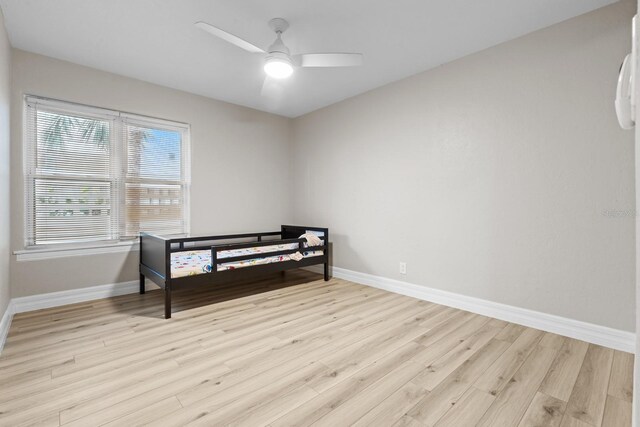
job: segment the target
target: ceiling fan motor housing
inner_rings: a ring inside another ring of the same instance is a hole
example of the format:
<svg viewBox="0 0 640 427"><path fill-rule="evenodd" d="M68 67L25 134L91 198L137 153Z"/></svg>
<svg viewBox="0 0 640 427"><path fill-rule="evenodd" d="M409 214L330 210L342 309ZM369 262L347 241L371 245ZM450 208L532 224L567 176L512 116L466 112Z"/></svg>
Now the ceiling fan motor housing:
<svg viewBox="0 0 640 427"><path fill-rule="evenodd" d="M280 53L284 54L288 56L290 55L290 51L282 41L280 33L278 33L276 39L271 45L268 49L268 53L271 54L276 53Z"/></svg>
<svg viewBox="0 0 640 427"><path fill-rule="evenodd" d="M274 51L272 52L271 52L266 56L265 61L268 62L271 60L276 60L283 61L291 63L291 58L287 53Z"/></svg>

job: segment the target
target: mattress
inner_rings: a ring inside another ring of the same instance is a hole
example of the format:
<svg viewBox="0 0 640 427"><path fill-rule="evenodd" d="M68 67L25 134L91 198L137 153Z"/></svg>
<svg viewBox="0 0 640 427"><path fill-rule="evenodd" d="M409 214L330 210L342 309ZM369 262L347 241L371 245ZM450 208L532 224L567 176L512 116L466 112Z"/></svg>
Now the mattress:
<svg viewBox="0 0 640 427"><path fill-rule="evenodd" d="M292 260L289 254L273 256L266 256L260 257L260 254L278 251L299 248L297 243L291 244L280 244L250 248L227 250L218 252L218 261L232 257L256 254L256 258L240 261L230 262L226 263L222 262L218 263L217 271L221 271ZM171 254L171 277L176 278L200 274L209 273L212 271L210 250L179 251ZM322 251L309 251L301 254L305 257L309 257L323 255Z"/></svg>

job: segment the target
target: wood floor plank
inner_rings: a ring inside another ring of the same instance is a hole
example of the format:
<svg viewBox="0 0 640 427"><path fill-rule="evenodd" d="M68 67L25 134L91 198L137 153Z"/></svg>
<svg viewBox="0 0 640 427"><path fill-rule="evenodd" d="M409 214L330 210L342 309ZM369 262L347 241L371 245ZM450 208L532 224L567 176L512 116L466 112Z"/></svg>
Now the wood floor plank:
<svg viewBox="0 0 640 427"><path fill-rule="evenodd" d="M586 423L582 421L572 417L566 413L565 412L561 425L561 427L595 427L590 424Z"/></svg>
<svg viewBox="0 0 640 427"><path fill-rule="evenodd" d="M632 403L628 401L611 396L608 395L602 423L602 427L631 427L632 423Z"/></svg>
<svg viewBox="0 0 640 427"><path fill-rule="evenodd" d="M298 369L289 369L286 375L269 373L267 381L260 381L261 387L256 385L256 380L249 380L239 384L232 393L218 393L207 399L201 399L190 405L183 404L183 408L159 420L158 425L169 426L182 426L187 424L208 426L218 424L223 424L223 420L229 421L243 413L259 407L259 406L292 389L305 385L309 379L327 369L319 363L310 363Z"/></svg>
<svg viewBox="0 0 640 427"><path fill-rule="evenodd" d="M490 326L493 327L500 328L501 330L505 328L509 325L509 322L507 322L503 320L492 318L490 318L489 323Z"/></svg>
<svg viewBox="0 0 640 427"><path fill-rule="evenodd" d="M445 316L450 316L454 312L446 307L432 304L417 304L412 301L404 301L400 300L395 304L389 306L382 310L371 312L371 310L363 310L358 313L360 320L349 325L340 328L346 331L350 331L355 330L378 323L388 322L392 319L400 317L405 319L405 314L414 313L424 321L439 315L446 311Z"/></svg>
<svg viewBox="0 0 640 427"><path fill-rule="evenodd" d="M317 349L319 353L332 341L340 339L346 343L348 334L340 330L339 325L350 322L348 317L332 323L328 323L293 337L277 345L273 346L269 349L269 357L278 361L276 363L299 356L307 355L311 351ZM233 369L240 368L247 365L251 365L265 362L265 357L262 351L254 351L227 361L226 365ZM366 339L368 335L365 333L359 338Z"/></svg>
<svg viewBox="0 0 640 427"><path fill-rule="evenodd" d="M434 362L428 365L426 370L414 379L413 382L428 390L432 390L439 384L465 361L469 359L472 355L485 346L503 328L499 328L486 324L471 335L461 340L457 346Z"/></svg>
<svg viewBox="0 0 640 427"><path fill-rule="evenodd" d="M319 427L323 426L330 427L337 425L351 425L364 415L383 401L390 395L394 393L422 371L425 370L423 366L412 361L408 361L381 379L333 410L325 415L312 425Z"/></svg>
<svg viewBox="0 0 640 427"><path fill-rule="evenodd" d="M183 405L189 405L219 393L223 390L228 393L226 387L234 386L238 383L247 379L265 374L272 375L292 369L299 368L317 360L323 355L332 351L331 346L327 343L332 343L339 347L352 340L352 336L348 336L337 328L325 326L306 333L280 346L276 346L266 355L262 353L225 364L233 367L232 371L225 375L216 382L203 383L189 390L179 393L178 397Z"/></svg>
<svg viewBox="0 0 640 427"><path fill-rule="evenodd" d="M566 402L560 400L540 392L537 392L534 398L518 426L519 427L537 427L542 426L555 427L559 427L562 421L566 407Z"/></svg>
<svg viewBox="0 0 640 427"><path fill-rule="evenodd" d="M36 372L50 372L55 368L75 363L73 355L66 355L61 357L56 356L39 358L36 362L30 361L22 365L23 364L12 365L10 369L4 370L0 369L0 377L7 378L17 378L23 375L27 375Z"/></svg>
<svg viewBox="0 0 640 427"><path fill-rule="evenodd" d="M482 423L513 426L548 425L566 427L629 425L633 355L601 348L575 340L338 279L325 282L317 274L299 270L253 280L175 292L173 319L162 319L162 291L153 289L144 295L132 294L15 315L4 352L0 356L0 425L12 427L42 425L64 426L209 425L291 426L326 425L464 426ZM563 418L560 408L568 400Z"/></svg>
<svg viewBox="0 0 640 427"><path fill-rule="evenodd" d="M20 421L10 424L7 426L16 427L51 427L60 426L58 414L54 413L48 415L40 416L36 416L32 417L20 422Z"/></svg>
<svg viewBox="0 0 640 427"><path fill-rule="evenodd" d="M613 358L613 350L596 345L590 344L570 398L568 402L567 413L572 417L578 419L594 426L600 426L603 417Z"/></svg>
<svg viewBox="0 0 640 427"><path fill-rule="evenodd" d="M215 423L221 422L230 427L251 427L266 426L272 421L316 396L318 394L312 389L304 385L297 388L291 388L284 393L275 397L275 398L247 411L238 411L239 415L236 413L229 416L232 420L230 422L223 420L216 416Z"/></svg>
<svg viewBox="0 0 640 427"><path fill-rule="evenodd" d="M526 328L526 327L517 324L509 323L504 328L501 332L496 338L496 339L513 343L522 333Z"/></svg>
<svg viewBox="0 0 640 427"><path fill-rule="evenodd" d="M322 363L331 368L336 375L342 378L349 376L381 357L393 351L423 334L423 327L420 326L421 319L411 315L410 319L394 327L387 328L380 332L337 351L333 352L329 355L320 359ZM317 383L311 384L316 390L321 391L321 386Z"/></svg>
<svg viewBox="0 0 640 427"><path fill-rule="evenodd" d="M144 425L150 422L161 418L169 414L182 408L178 400L174 395L170 397L156 402L151 402L141 410L129 414L102 425L104 427L119 427L121 426L136 427Z"/></svg>
<svg viewBox="0 0 640 427"><path fill-rule="evenodd" d="M488 318L467 312L455 311L453 316L447 317L447 321L444 322L434 317L434 319L429 319L423 323L424 328L431 326L428 331L421 336L415 339L416 342L424 346L428 346L440 340L470 321L485 323L488 321ZM430 322L431 324L427 326Z"/></svg>
<svg viewBox="0 0 640 427"><path fill-rule="evenodd" d="M477 426L486 426L503 425L516 426L528 408L556 355L557 351L552 349L536 346L522 365L508 381L505 387L500 391L495 400L481 419Z"/></svg>
<svg viewBox="0 0 640 427"><path fill-rule="evenodd" d="M411 341L397 350L374 362L352 376L334 383L333 387L326 387L328 382L322 378L335 378L334 370L330 370L325 374L312 380L307 384L311 386L321 384L321 390L325 390L314 398L271 423L273 427L295 426L302 427L310 425L317 420L353 397L389 373L395 368L410 360L413 355L425 350L425 347Z"/></svg>
<svg viewBox="0 0 640 427"><path fill-rule="evenodd" d="M631 402L633 393L634 356L629 353L618 351L614 352L611 374L608 391L608 394L619 399Z"/></svg>
<svg viewBox="0 0 640 427"><path fill-rule="evenodd" d="M58 343L36 349L25 350L11 354L3 354L0 360L0 375L4 376L17 372L23 372L30 369L33 370L52 360L52 358L61 359L73 358L77 352L94 349L100 351L104 349L104 341L99 337L88 340L77 340L73 342L62 340Z"/></svg>
<svg viewBox="0 0 640 427"><path fill-rule="evenodd" d="M437 427L455 427L475 425L482 417L495 400L495 396L472 387L470 387L460 399L445 414L435 425Z"/></svg>
<svg viewBox="0 0 640 427"><path fill-rule="evenodd" d="M204 331L200 330L201 334L194 334L186 333L178 339L169 342L161 340L148 340L142 337L136 346L127 346L123 348L114 349L104 348L102 352L88 354L82 353L74 357L75 364L53 369L52 374L53 378L58 378L70 375L99 366L107 366L112 363L124 364L133 363L142 360L146 360L167 352L175 354L176 359L181 356L175 352L181 348L188 348L194 351L186 354L192 354L202 349L200 342L206 338L225 336L220 330Z"/></svg>
<svg viewBox="0 0 640 427"><path fill-rule="evenodd" d="M491 394L496 395L506 386L508 382L533 350L544 334L540 331L532 329L525 329L509 348L501 356L476 382L474 386Z"/></svg>
<svg viewBox="0 0 640 427"><path fill-rule="evenodd" d="M19 389L13 389L10 395L13 400L27 398L52 389L61 391L84 387L88 384L93 383L98 383L104 379L117 378L125 378L130 375L142 372L153 366L161 366L164 364L169 364L166 366L174 367L174 356L188 352L197 351L197 345L192 345L181 348L177 347L155 356L129 363L123 363L117 359L111 362L88 367L84 370L60 377L52 378L51 382L35 384L29 387L23 387Z"/></svg>
<svg viewBox="0 0 640 427"><path fill-rule="evenodd" d="M52 380L51 373L51 369L44 369L42 370L38 370L28 373L23 373L16 375L0 377L0 388L4 391L9 391L15 388L21 388L31 386L40 383L48 383Z"/></svg>
<svg viewBox="0 0 640 427"><path fill-rule="evenodd" d="M416 385L412 382L408 382L363 416L351 425L355 427L368 427L374 425L393 425L410 409L421 399L428 394L428 391Z"/></svg>
<svg viewBox="0 0 640 427"><path fill-rule="evenodd" d="M583 363L588 347L588 343L572 339L567 338L560 347L559 352L541 386L541 392L566 402L570 397L577 378Z"/></svg>
<svg viewBox="0 0 640 427"><path fill-rule="evenodd" d="M487 324L487 318L480 316L474 316L463 318L452 318L435 327L428 332L417 339L416 342L423 343L427 350L414 357L415 361L422 364L426 367L430 366L449 352L454 350L462 342L479 331L483 327ZM459 323L457 328L451 328L451 323Z"/></svg>
<svg viewBox="0 0 640 427"><path fill-rule="evenodd" d="M395 423L394 423L392 427L425 427L420 423L411 417L407 415L406 415L402 417Z"/></svg>
<svg viewBox="0 0 640 427"><path fill-rule="evenodd" d="M412 409L407 414L420 423L430 426L435 425L461 398L477 378L503 354L509 346L509 342L493 339L487 345L472 356L435 388L431 393L416 404Z"/></svg>
<svg viewBox="0 0 640 427"><path fill-rule="evenodd" d="M316 317L302 316L274 324L265 324L264 329L258 330L246 331L242 330L226 333L222 336L209 337L200 342L203 348L201 351L187 356L178 358L177 361L182 364L194 363L198 360L203 360L219 354L220 349L236 346L242 349L245 345L251 346L254 341L269 339L282 342L296 337L303 336L311 331L319 332L328 327L338 328L342 325L352 323L358 317L351 315L335 316L331 317L323 316Z"/></svg>
<svg viewBox="0 0 640 427"><path fill-rule="evenodd" d="M61 336L64 335L64 343L75 342L83 342L89 340L100 339L110 334L119 335L121 331L126 334L131 333L130 326L124 321L116 322L105 322L88 329L83 328L79 329L75 328L70 331L66 331L62 333L48 333L44 336L40 336L27 340L20 340L16 339L7 350L7 357L13 353L27 352L40 349L51 344L57 344L61 343Z"/></svg>
<svg viewBox="0 0 640 427"><path fill-rule="evenodd" d="M37 352L24 351L24 348L19 350L14 350L12 346L7 343L0 359L0 369L16 363L20 363L35 358L40 358L46 355L53 355L68 354L79 348L88 347L88 351L92 349L91 344L96 344L96 347L103 348L104 344L99 336L91 339L77 340L73 341L69 340L61 340L57 343L49 345L40 346Z"/></svg>
<svg viewBox="0 0 640 427"><path fill-rule="evenodd" d="M552 333L546 332L542 338L539 343L540 346L554 349L559 350L562 346L566 338L562 336Z"/></svg>
<svg viewBox="0 0 640 427"><path fill-rule="evenodd" d="M151 365L146 369L126 377L121 377L107 382L97 382L89 378L80 383L76 383L48 390L44 392L13 400L0 404L1 420L9 425L15 425L33 417L35 413L50 415L72 407L77 407L92 399L96 399L110 391L126 390L131 384L135 384L143 378L168 372L177 365L174 361L163 364Z"/></svg>
<svg viewBox="0 0 640 427"><path fill-rule="evenodd" d="M105 424L118 418L143 409L151 403L168 398L183 390L194 386L200 383L214 381L229 369L224 366L203 366L195 365L186 369L167 372L160 376L149 377L145 381L118 391L112 391L63 409L60 413L61 424L71 427L79 427L85 425L87 419L98 425Z"/></svg>

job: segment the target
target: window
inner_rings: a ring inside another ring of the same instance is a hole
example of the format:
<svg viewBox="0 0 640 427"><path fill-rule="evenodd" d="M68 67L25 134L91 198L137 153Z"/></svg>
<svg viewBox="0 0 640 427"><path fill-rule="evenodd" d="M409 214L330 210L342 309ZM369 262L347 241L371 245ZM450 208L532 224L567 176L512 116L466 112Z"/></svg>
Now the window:
<svg viewBox="0 0 640 427"><path fill-rule="evenodd" d="M114 243L136 239L140 231L168 234L183 234L188 232L189 168L189 126L184 124L28 96L26 100L25 141L26 247L35 247L93 242Z"/></svg>

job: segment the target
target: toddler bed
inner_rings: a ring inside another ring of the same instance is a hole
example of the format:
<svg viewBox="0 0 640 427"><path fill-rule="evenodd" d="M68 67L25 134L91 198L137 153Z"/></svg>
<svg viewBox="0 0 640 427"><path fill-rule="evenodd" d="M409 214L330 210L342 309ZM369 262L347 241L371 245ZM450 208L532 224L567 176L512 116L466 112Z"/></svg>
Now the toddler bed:
<svg viewBox="0 0 640 427"><path fill-rule="evenodd" d="M328 228L282 225L280 231L212 236L196 236L172 238L146 233L140 233L140 293L145 294L145 278L149 279L164 289L165 318L171 318L171 293L174 289L193 286L199 286L227 281L231 279L243 279L258 276L263 274L320 264L324 264L324 281L328 280Z"/></svg>

